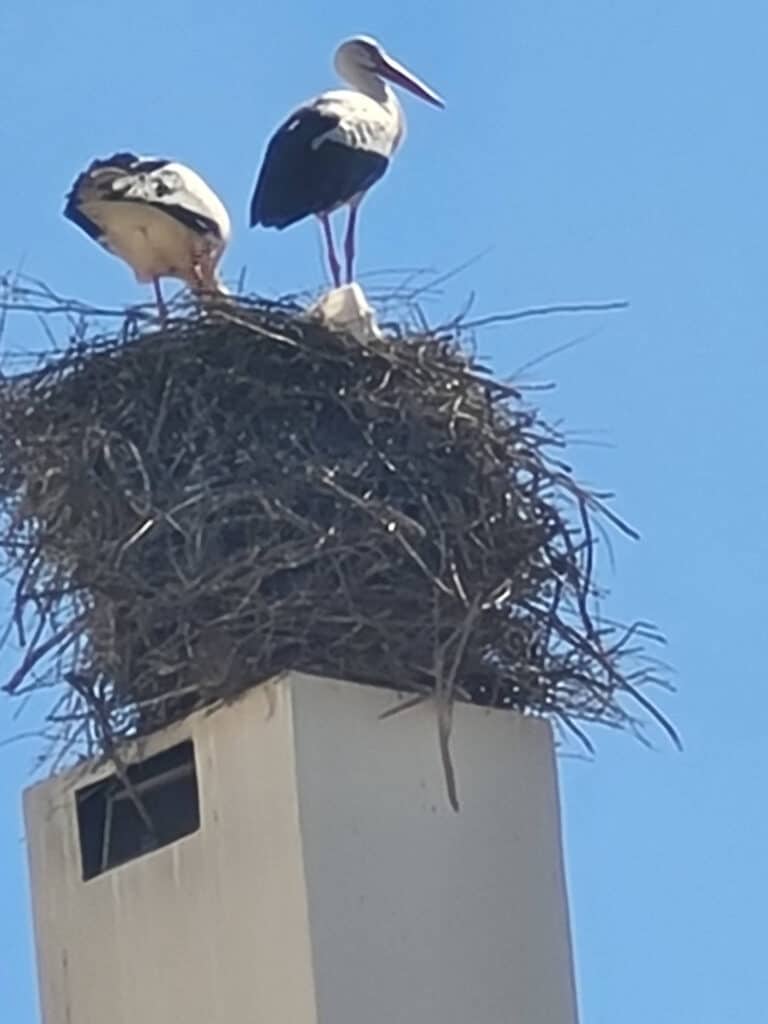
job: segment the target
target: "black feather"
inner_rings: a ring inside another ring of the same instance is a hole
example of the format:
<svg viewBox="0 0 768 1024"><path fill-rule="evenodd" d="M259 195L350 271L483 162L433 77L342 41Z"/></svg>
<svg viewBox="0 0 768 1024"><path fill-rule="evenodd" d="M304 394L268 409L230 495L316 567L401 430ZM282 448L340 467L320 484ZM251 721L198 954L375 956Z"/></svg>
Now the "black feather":
<svg viewBox="0 0 768 1024"><path fill-rule="evenodd" d="M107 159L95 159L76 180L66 199L64 215L96 241L102 241L104 231L83 213L78 204L80 186L96 171L108 168L116 168L130 174L150 174L167 166L172 161L164 158L143 159L130 152L120 152ZM171 217L197 233L204 234L209 233L221 238L220 228L215 221L183 206L149 202L154 209ZM106 202L114 201L146 203L148 201L126 195L131 187L127 184L123 190L115 188L113 182L108 180L98 190L99 200ZM165 188L162 181L157 181L156 188L159 196L170 193L170 189Z"/></svg>
<svg viewBox="0 0 768 1024"><path fill-rule="evenodd" d="M370 188L385 172L389 162L387 158L377 153L327 140L313 145L319 137L333 130L340 123L337 117L321 113L312 108L302 108L294 113L275 134L268 145L250 207L250 224L282 229L312 214L326 213Z"/></svg>
<svg viewBox="0 0 768 1024"><path fill-rule="evenodd" d="M172 161L167 159L157 158L143 160L134 153L123 151L105 159L94 159L86 170L77 177L66 197L64 216L79 227L93 239L100 242L103 237L103 230L82 212L78 204L79 190L84 181L88 179L93 172L101 169L113 167L132 173L144 172L149 173L165 166ZM108 189L102 197L106 199L110 198Z"/></svg>

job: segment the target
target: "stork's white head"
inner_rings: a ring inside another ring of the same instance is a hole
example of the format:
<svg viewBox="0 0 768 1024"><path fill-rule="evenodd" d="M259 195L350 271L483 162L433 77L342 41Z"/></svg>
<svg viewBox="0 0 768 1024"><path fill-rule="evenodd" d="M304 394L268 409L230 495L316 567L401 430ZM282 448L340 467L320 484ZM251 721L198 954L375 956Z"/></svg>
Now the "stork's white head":
<svg viewBox="0 0 768 1024"><path fill-rule="evenodd" d="M444 103L440 96L407 69L388 54L381 45L372 37L361 35L352 38L342 43L337 49L334 61L335 67L340 77L355 85L361 85L372 76L378 76L409 91L414 95L438 107L444 107Z"/></svg>

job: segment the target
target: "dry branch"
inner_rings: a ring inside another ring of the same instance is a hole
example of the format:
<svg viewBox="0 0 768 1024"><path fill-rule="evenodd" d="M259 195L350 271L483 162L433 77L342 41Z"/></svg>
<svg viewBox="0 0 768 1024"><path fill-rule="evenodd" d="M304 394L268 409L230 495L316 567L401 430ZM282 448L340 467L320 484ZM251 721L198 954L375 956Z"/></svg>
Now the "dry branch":
<svg viewBox="0 0 768 1024"><path fill-rule="evenodd" d="M493 380L463 346L461 324L434 333L404 329L367 345L306 320L294 305L239 300L239 306L205 316L186 312L163 330L141 326L134 314L99 337L81 304L70 322L72 342L0 384L0 544L16 588L13 617L24 659L6 688L12 693L50 686L65 686L70 697L51 714L66 745L76 733L81 753L111 752L120 738L153 730L199 706L230 698L288 668L389 686L437 700L445 753L454 699L552 717L581 733L580 722L634 727L633 707L656 714L642 687L656 678L657 665L642 666L642 631L602 622L596 614L592 551L596 519L622 525L596 497L584 491L556 458L563 441L511 385ZM61 299L26 299L46 319L61 312Z"/></svg>

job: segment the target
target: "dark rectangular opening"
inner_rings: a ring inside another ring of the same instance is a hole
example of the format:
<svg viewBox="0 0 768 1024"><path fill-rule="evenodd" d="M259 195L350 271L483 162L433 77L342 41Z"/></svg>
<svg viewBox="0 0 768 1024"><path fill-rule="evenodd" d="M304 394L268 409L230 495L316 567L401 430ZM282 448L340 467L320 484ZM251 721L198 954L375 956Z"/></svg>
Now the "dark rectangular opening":
<svg viewBox="0 0 768 1024"><path fill-rule="evenodd" d="M198 789L193 742L186 741L129 767L126 772L130 789L115 774L80 789L75 795L79 834L83 879L88 880L110 869L167 845L197 830L200 824Z"/></svg>

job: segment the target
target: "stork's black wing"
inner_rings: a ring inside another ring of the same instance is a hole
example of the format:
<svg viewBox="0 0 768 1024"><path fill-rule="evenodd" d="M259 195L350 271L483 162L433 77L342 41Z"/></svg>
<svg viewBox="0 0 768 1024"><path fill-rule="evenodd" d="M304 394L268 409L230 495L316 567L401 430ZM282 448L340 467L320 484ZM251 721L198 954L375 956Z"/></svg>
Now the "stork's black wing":
<svg viewBox="0 0 768 1024"><path fill-rule="evenodd" d="M79 176L68 195L64 212L66 216L99 242L103 239L103 228L86 214L83 208L84 204L138 203L147 205L176 220L198 234L210 234L221 239L221 229L215 218L200 206L199 197L189 190L183 174L190 171L165 158L142 158L128 152L123 152L106 159L95 159L84 173Z"/></svg>
<svg viewBox="0 0 768 1024"><path fill-rule="evenodd" d="M113 178L121 173L151 173L166 166L171 161L157 158L143 159L132 152L121 152L105 159L95 159L75 181L66 197L64 216L79 227L95 240L101 243L103 236L103 229L83 212L81 205L84 196L90 193L90 197L106 201L122 198L112 187Z"/></svg>
<svg viewBox="0 0 768 1024"><path fill-rule="evenodd" d="M268 145L250 206L250 224L282 229L309 215L328 212L369 188L384 174L389 162L386 157L366 149L325 138L341 122L337 116L306 107L295 112L275 134Z"/></svg>

